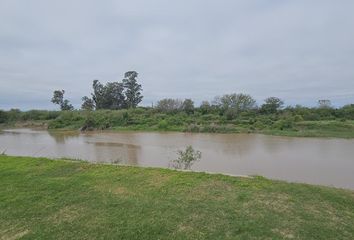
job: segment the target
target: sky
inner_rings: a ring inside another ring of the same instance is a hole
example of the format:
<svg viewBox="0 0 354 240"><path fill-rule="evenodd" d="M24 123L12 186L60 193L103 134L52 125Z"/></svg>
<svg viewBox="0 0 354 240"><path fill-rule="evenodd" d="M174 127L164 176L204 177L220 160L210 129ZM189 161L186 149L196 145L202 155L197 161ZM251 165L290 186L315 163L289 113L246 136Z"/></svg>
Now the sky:
<svg viewBox="0 0 354 240"><path fill-rule="evenodd" d="M287 105L301 104L314 107L319 99L330 99L335 107L354 102L354 0L177 0L133 0L127 1L115 0L62 0L58 1L38 0L0 0L0 109L18 108L23 110L34 109L57 109L50 101L54 89L65 89L67 97L75 107L81 107L81 96L90 95L93 80L97 79L104 83L110 81L121 81L126 71L134 70L139 73L138 81L142 84L144 98L141 105L148 106L163 98L192 98L197 104L204 100L211 100L216 96L229 93L246 93L252 95L260 105L267 96L281 97Z"/></svg>

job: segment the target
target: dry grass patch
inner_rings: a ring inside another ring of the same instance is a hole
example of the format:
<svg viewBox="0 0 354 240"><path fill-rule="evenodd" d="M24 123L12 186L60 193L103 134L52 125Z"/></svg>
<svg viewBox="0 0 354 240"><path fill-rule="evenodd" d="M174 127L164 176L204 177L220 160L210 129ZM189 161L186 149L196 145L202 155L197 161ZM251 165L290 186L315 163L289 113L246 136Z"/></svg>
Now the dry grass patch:
<svg viewBox="0 0 354 240"><path fill-rule="evenodd" d="M293 239L295 238L294 233L291 229L284 229L274 228L276 229L272 229L272 232L278 235L283 239Z"/></svg>
<svg viewBox="0 0 354 240"><path fill-rule="evenodd" d="M22 226L4 226L0 227L0 240L14 240L19 239L30 233L30 231Z"/></svg>
<svg viewBox="0 0 354 240"><path fill-rule="evenodd" d="M129 196L135 195L135 193L127 188L127 187L121 185L117 183L110 183L106 182L108 183L100 183L95 185L94 188L97 191L103 193L116 194L114 195L124 196L128 197Z"/></svg>
<svg viewBox="0 0 354 240"><path fill-rule="evenodd" d="M79 206L67 206L61 209L49 218L49 220L55 224L68 223L75 221L83 212L82 208Z"/></svg>

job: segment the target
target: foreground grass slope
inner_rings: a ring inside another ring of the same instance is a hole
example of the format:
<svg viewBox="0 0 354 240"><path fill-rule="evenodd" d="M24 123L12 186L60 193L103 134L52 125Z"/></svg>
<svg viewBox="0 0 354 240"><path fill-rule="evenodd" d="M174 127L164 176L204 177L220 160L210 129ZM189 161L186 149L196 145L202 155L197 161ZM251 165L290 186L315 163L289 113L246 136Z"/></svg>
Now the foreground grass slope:
<svg viewBox="0 0 354 240"><path fill-rule="evenodd" d="M214 239L354 239L354 192L331 188L273 181L262 178L242 178L158 169L89 164L84 162L58 161L40 158L0 156L0 239Z"/></svg>

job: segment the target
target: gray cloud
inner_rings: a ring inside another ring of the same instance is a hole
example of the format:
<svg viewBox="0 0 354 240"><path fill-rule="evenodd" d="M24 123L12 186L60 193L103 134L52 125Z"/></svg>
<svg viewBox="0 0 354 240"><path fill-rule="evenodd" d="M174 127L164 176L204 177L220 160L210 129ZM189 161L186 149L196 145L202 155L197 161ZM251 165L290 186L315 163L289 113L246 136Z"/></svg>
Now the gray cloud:
<svg viewBox="0 0 354 240"><path fill-rule="evenodd" d="M136 1L41 1L1 0L0 5L0 108L53 108L49 101L53 89L66 89L68 97L76 106L80 106L80 97L90 94L92 79L99 79L103 82L121 79L124 71L137 70L144 88L144 106L164 97L192 98L198 102L224 93L237 92L251 93L260 103L266 96L279 96L289 104L313 105L320 98L330 99L338 105L354 102L354 14L354 2L350 0L335 1L331 0L297 1L263 0L245 1L225 0L212 0L170 1L164 0Z"/></svg>

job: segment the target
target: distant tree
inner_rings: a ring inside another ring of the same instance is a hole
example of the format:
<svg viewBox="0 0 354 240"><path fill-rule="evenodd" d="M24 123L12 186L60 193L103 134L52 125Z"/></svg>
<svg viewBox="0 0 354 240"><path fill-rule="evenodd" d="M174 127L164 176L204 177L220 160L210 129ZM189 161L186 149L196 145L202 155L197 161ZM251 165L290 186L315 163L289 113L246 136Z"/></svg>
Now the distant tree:
<svg viewBox="0 0 354 240"><path fill-rule="evenodd" d="M318 107L321 108L331 108L331 101L329 100L319 100L318 103Z"/></svg>
<svg viewBox="0 0 354 240"><path fill-rule="evenodd" d="M126 107L126 103L124 94L124 90L123 83L117 82L110 82L106 83L106 85L101 84L98 80L94 80L93 83L93 88L94 92L92 94L92 99L97 110L98 109L111 109L113 110L122 109Z"/></svg>
<svg viewBox="0 0 354 240"><path fill-rule="evenodd" d="M188 114L190 114L194 113L194 102L190 99L185 99L182 105L182 110Z"/></svg>
<svg viewBox="0 0 354 240"><path fill-rule="evenodd" d="M141 93L142 91L142 86L137 82L136 78L138 77L138 73L134 71L130 71L125 73L123 81L124 91L126 102L127 107L130 108L136 108L138 104L142 101L143 97Z"/></svg>
<svg viewBox="0 0 354 240"><path fill-rule="evenodd" d="M181 110L182 108L183 103L181 100L177 99L173 99L167 98L169 99L163 99L157 102L157 106L156 107L159 111L164 112L177 112Z"/></svg>
<svg viewBox="0 0 354 240"><path fill-rule="evenodd" d="M265 98L265 102L261 107L260 111L263 113L271 114L275 113L283 107L284 103L280 98L274 97L270 97L266 99Z"/></svg>
<svg viewBox="0 0 354 240"><path fill-rule="evenodd" d="M116 110L118 109L122 109L126 108L126 102L124 94L124 87L122 83L118 82L108 82L105 87L105 98L107 106L108 109L112 109Z"/></svg>
<svg viewBox="0 0 354 240"><path fill-rule="evenodd" d="M97 109L101 109L105 108L105 95L103 83L102 85L99 81L100 80L94 80L92 85L93 89L92 98L95 104L96 108Z"/></svg>
<svg viewBox="0 0 354 240"><path fill-rule="evenodd" d="M0 123L4 123L7 122L8 117L5 111L1 110L0 111Z"/></svg>
<svg viewBox="0 0 354 240"><path fill-rule="evenodd" d="M70 104L69 100L65 99L63 102L63 104L61 106L61 110L66 111L70 111L74 109L73 105Z"/></svg>
<svg viewBox="0 0 354 240"><path fill-rule="evenodd" d="M221 97L216 97L214 101L214 105L215 104L221 108L224 113L225 113L230 109L232 109L234 115L238 114L239 112L254 109L256 106L256 102L250 95L246 94L239 94L233 93L235 94L228 94L224 95Z"/></svg>
<svg viewBox="0 0 354 240"><path fill-rule="evenodd" d="M210 112L211 108L211 106L209 102L207 101L203 101L200 106L199 108L202 114L208 114Z"/></svg>
<svg viewBox="0 0 354 240"><path fill-rule="evenodd" d="M57 104L60 106L61 110L65 111L68 110L72 110L74 109L72 105L70 104L69 100L65 99L64 98L65 90L55 90L53 93L53 98L51 100L52 103Z"/></svg>
<svg viewBox="0 0 354 240"><path fill-rule="evenodd" d="M341 114L343 118L348 119L354 120L354 104L351 104L343 106L340 110L340 114Z"/></svg>
<svg viewBox="0 0 354 240"><path fill-rule="evenodd" d="M60 105L63 103L64 96L65 90L55 90L53 94L53 96L51 100L52 103Z"/></svg>
<svg viewBox="0 0 354 240"><path fill-rule="evenodd" d="M81 108L82 110L86 110L91 111L95 109L95 104L93 100L93 99L90 98L86 96L85 95L82 99L83 103L82 102Z"/></svg>

